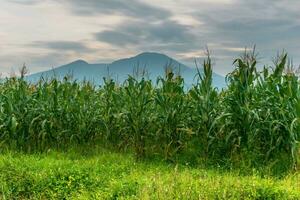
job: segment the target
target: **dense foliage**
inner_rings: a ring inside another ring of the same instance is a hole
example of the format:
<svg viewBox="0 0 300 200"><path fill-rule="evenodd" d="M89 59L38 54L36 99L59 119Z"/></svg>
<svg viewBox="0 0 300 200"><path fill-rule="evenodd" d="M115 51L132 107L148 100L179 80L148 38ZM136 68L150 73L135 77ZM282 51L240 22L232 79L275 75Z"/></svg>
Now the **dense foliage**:
<svg viewBox="0 0 300 200"><path fill-rule="evenodd" d="M232 200L241 199L245 200L258 199L264 200L268 199L277 200L296 200L300 199L300 174L290 174L282 179L278 179L273 177L262 177L256 172L251 172L246 176L241 175L236 171L225 171L214 169L191 168L191 166L166 164L165 162L136 162L131 155L116 153L99 149L91 155L91 148L86 156L71 150L66 153L53 152L51 151L46 153L29 155L11 153L0 155L0 199L25 199L35 200L49 199L92 200L97 199L114 200L118 199L147 200L171 200L178 199L182 200L205 199Z"/></svg>
<svg viewBox="0 0 300 200"><path fill-rule="evenodd" d="M184 80L167 68L165 77L158 77L156 84L145 78L137 78L130 76L123 84L118 84L109 78L105 79L105 85L97 87L88 82L80 83L68 79L60 80L53 79L48 81L42 80L36 84L27 83L23 78L10 78L0 83L0 148L18 149L27 152L46 151L51 148L65 149L72 145L93 144L102 144L119 149L132 149L138 159L153 155L159 155L168 160L175 160L182 155L186 155L191 159L202 159L221 163L225 161L236 162L243 160L250 161L251 165L257 165L280 162L289 167L296 166L299 149L300 126L299 122L300 112L300 88L298 77L289 65L286 54L279 57L273 68L265 67L260 73L257 69L255 56L248 53L234 61L235 70L227 76L228 87L220 91L212 86L212 65L209 57L203 62L203 71L194 77L198 79L197 84L187 90L184 84Z"/></svg>

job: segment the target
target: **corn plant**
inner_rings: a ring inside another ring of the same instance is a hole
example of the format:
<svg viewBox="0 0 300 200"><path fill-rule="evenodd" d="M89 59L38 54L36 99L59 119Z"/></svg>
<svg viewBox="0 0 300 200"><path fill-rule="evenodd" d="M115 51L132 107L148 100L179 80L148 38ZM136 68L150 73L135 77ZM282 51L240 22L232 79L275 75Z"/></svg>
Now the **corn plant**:
<svg viewBox="0 0 300 200"><path fill-rule="evenodd" d="M234 61L235 70L227 76L228 89L220 93L220 106L218 109L218 114L213 123L212 130L215 130L211 133L210 148L214 155L221 159L228 158L232 160L240 160L240 156L243 156L242 152L247 148L248 138L252 131L252 124L255 123L256 116L251 107L253 100L253 89L257 80L256 59L255 49L253 52L249 52L245 51L244 55Z"/></svg>
<svg viewBox="0 0 300 200"><path fill-rule="evenodd" d="M263 75L260 79L255 89L253 104L252 108L256 114L257 119L252 129L254 130L249 141L248 148L252 150L258 157L265 161L271 160L275 160L281 156L287 163L296 163L297 159L297 148L299 137L299 82L297 77L294 72L284 73L285 69L288 67L287 58L287 54L284 54L277 59L274 70L271 74L265 67Z"/></svg>
<svg viewBox="0 0 300 200"><path fill-rule="evenodd" d="M189 128L186 125L186 121L189 117L187 111L188 108L185 99L186 99L186 95L184 91L183 82L184 84L182 77L175 75L170 68L167 68L165 78L158 78L158 84L161 84L157 90L155 95L156 113L157 113L156 120L156 138L160 144L163 150L165 159L171 159L180 151L186 146L186 142L191 132Z"/></svg>
<svg viewBox="0 0 300 200"><path fill-rule="evenodd" d="M151 116L153 112L152 106L151 104L153 100L153 92L151 82L143 78L139 81L134 78L130 76L125 83L124 87L124 91L123 100L126 104L122 110L122 114L125 122L124 127L124 131L126 135L129 139L131 144L132 144L137 158L139 159L144 157L145 155L146 141L151 133L152 122L152 118Z"/></svg>
<svg viewBox="0 0 300 200"><path fill-rule="evenodd" d="M189 92L192 102L192 111L191 122L190 126L195 130L197 141L196 145L201 149L202 156L208 157L209 140L215 136L210 135L213 122L217 115L216 110L218 103L218 93L214 87L213 89L212 82L212 65L210 55L209 57L209 53L207 60L204 60L203 67L203 72L204 70L203 76L198 67L197 68L198 72L197 74L198 78L198 82Z"/></svg>
<svg viewBox="0 0 300 200"><path fill-rule="evenodd" d="M101 132L103 137L104 142L106 141L114 145L120 145L120 143L122 143L120 136L120 131L122 127L121 121L121 109L124 105L124 103L121 99L120 96L121 94L120 89L115 82L115 81L109 78L105 78L104 81L104 86L99 91L100 98L99 101L99 107L98 107L101 113L101 117L100 118L101 122L101 126L100 126L102 130ZM97 107L93 108L97 110Z"/></svg>

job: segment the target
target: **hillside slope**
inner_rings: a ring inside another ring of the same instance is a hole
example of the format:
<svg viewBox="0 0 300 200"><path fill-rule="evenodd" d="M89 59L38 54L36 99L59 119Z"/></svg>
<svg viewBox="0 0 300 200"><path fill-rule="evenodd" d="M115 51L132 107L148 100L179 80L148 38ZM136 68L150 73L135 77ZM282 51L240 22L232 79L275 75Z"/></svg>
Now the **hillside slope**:
<svg viewBox="0 0 300 200"><path fill-rule="evenodd" d="M54 77L61 78L68 75L79 81L88 80L93 82L98 85L103 83L103 77L110 77L116 80L120 83L124 82L129 75L133 75L139 77L143 75L155 82L158 76L163 76L165 72L166 67L171 67L175 73L179 73L184 79L187 86L193 85L191 84L195 82L195 76L197 72L196 68L191 68L163 54L146 52L130 58L121 59L113 62L109 64L90 64L82 60L79 60L66 65L61 66L50 70L38 73L27 76L27 81L35 82L41 78L50 78ZM225 80L223 76L213 73L213 85L216 87L221 88L225 87Z"/></svg>

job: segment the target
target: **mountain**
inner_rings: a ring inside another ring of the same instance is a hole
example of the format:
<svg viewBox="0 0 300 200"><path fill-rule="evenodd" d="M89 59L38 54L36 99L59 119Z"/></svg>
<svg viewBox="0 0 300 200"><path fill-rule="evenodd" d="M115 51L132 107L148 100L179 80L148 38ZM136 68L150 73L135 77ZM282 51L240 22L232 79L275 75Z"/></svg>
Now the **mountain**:
<svg viewBox="0 0 300 200"><path fill-rule="evenodd" d="M36 82L42 77L47 79L55 77L60 79L69 74L74 79L79 81L88 80L93 82L98 85L103 83L103 77L110 77L114 79L120 83L124 82L129 75L133 75L138 77L142 77L142 74L151 79L155 84L157 76L163 76L165 72L167 66L172 68L175 73L178 73L184 78L186 86L190 87L195 81L195 76L197 72L196 68L191 68L163 54L146 52L130 58L121 59L113 62L109 64L90 64L82 60L78 60L69 64L46 71L33 74L27 76L26 79L31 82ZM225 87L225 79L223 76L213 73L213 85L216 87L221 88Z"/></svg>

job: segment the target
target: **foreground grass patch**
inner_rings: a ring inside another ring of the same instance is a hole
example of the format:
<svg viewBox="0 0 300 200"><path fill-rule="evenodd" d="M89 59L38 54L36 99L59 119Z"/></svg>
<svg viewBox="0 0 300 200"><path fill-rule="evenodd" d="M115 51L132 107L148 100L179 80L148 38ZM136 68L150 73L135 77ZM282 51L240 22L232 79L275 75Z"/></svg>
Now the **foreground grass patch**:
<svg viewBox="0 0 300 200"><path fill-rule="evenodd" d="M11 153L7 153L0 155L0 199L300 199L300 173L291 174L281 179L278 179L270 177L262 178L254 174L247 176L240 176L235 172L223 172L220 170L209 170L193 168L187 166L153 162L136 162L132 156L123 154L111 153L106 151L93 156L82 156L71 153L63 153L53 152L46 154L40 154L28 155Z"/></svg>

